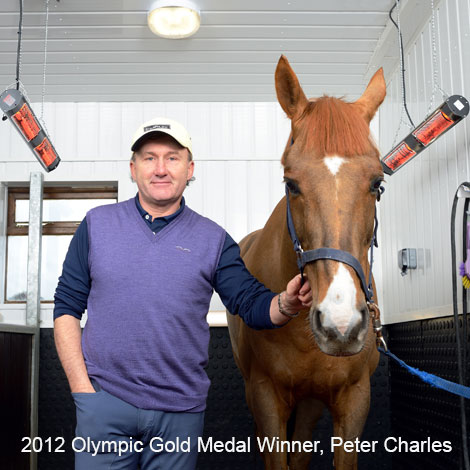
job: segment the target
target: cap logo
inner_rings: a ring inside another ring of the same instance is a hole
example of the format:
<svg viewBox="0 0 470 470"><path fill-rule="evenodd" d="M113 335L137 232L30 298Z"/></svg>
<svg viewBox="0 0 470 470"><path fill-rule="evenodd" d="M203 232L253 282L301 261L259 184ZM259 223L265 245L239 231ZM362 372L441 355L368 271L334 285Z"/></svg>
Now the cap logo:
<svg viewBox="0 0 470 470"><path fill-rule="evenodd" d="M156 124L152 125L144 127L144 132L147 132L151 130L160 129L171 129L171 126L167 124Z"/></svg>

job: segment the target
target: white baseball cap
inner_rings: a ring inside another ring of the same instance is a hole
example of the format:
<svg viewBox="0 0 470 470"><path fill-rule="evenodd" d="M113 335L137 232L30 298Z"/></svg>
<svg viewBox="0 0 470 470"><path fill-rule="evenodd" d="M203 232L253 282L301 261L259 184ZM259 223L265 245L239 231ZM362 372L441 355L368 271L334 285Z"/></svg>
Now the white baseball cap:
<svg viewBox="0 0 470 470"><path fill-rule="evenodd" d="M158 117L146 122L139 127L135 133L132 140L131 150L134 151L139 148L142 143L149 135L159 132L167 134L174 138L179 144L186 148L192 153L192 143L190 135L182 125L176 121L162 117Z"/></svg>

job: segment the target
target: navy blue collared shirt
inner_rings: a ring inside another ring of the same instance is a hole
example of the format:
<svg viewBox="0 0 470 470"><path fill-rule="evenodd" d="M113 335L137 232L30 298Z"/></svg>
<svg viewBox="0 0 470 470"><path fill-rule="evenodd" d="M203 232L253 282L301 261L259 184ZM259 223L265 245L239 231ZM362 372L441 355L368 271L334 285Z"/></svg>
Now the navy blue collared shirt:
<svg viewBox="0 0 470 470"><path fill-rule="evenodd" d="M250 274L241 258L238 244L227 233L214 279L214 288L227 308L231 313L240 315L248 325L258 329L275 327L270 320L269 312L272 298L276 295L259 282ZM88 296L91 286L91 281L88 263L88 254L89 246L87 222L84 218L71 241L63 266L63 270L55 294L54 318L67 314L80 319L86 308ZM137 208L149 227L155 234L179 216L185 207L185 201L182 197L180 208L174 213L168 216L153 219L142 207L137 193L135 200Z"/></svg>

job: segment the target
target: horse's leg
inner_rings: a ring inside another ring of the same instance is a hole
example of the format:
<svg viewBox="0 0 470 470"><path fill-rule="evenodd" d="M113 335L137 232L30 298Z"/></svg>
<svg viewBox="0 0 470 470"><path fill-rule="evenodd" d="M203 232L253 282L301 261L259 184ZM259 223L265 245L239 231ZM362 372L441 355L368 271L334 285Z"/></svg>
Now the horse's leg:
<svg viewBox="0 0 470 470"><path fill-rule="evenodd" d="M265 467L265 470L287 470L287 453L283 452L277 453L274 446L273 452L269 450L269 445L275 444L278 441L286 441L286 424L291 411L285 400L282 400L278 395L270 379L266 377L258 376L256 378L246 382L246 393L247 401L255 419L256 427L256 434L261 446L264 442L264 450L261 452Z"/></svg>
<svg viewBox="0 0 470 470"><path fill-rule="evenodd" d="M295 429L292 437L292 441L297 441L304 442L312 440L312 432L318 419L322 416L322 413L325 406L322 402L312 397L304 400L297 404L295 419ZM289 465L289 470L307 470L311 459L312 455L310 452L299 452L297 451L290 454Z"/></svg>
<svg viewBox="0 0 470 470"><path fill-rule="evenodd" d="M360 438L369 411L370 401L370 378L367 374L357 383L343 389L336 396L330 410L333 418L334 428L334 437L332 441L337 442L334 438L342 438L342 442L349 441L355 441ZM343 446L335 446L334 451L334 458L335 470L357 470L357 454L355 445L353 451L347 452Z"/></svg>

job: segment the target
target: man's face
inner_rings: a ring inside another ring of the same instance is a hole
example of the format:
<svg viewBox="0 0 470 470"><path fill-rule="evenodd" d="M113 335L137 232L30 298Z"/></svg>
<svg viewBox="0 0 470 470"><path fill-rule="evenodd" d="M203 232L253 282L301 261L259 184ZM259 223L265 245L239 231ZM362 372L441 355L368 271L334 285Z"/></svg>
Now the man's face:
<svg viewBox="0 0 470 470"><path fill-rule="evenodd" d="M171 136L163 136L144 143L135 155L135 161L131 160L130 165L132 177L137 184L141 198L148 204L164 207L173 205L181 198L188 180L192 177L194 169L194 162L189 160L189 150L181 147Z"/></svg>

